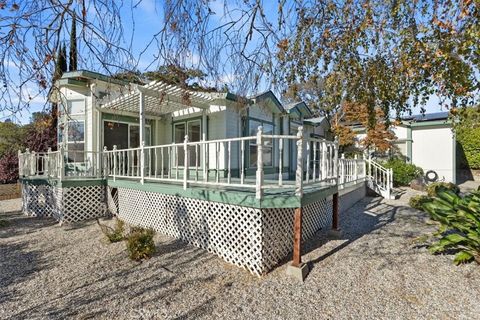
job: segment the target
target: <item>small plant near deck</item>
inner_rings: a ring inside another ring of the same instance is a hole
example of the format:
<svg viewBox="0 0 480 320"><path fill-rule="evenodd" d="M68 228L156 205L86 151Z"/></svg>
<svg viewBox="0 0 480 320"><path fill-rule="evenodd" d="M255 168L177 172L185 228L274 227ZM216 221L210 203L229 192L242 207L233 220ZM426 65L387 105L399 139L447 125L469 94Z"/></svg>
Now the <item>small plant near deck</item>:
<svg viewBox="0 0 480 320"><path fill-rule="evenodd" d="M151 229L146 229L138 227L133 227L130 232L126 240L127 249L129 256L132 260L138 261L152 257L155 252L155 244L153 239L155 231Z"/></svg>
<svg viewBox="0 0 480 320"><path fill-rule="evenodd" d="M409 199L409 203L410 207L420 210L423 210L423 205L424 203L432 201L432 199L430 196L422 195L415 195Z"/></svg>
<svg viewBox="0 0 480 320"><path fill-rule="evenodd" d="M391 168L393 171L393 182L394 186L408 186L411 181L422 176L423 172L422 168L418 167L413 164L407 163L402 159L398 158L393 158L382 164L387 168Z"/></svg>
<svg viewBox="0 0 480 320"><path fill-rule="evenodd" d="M125 225L124 221L120 220L121 219L116 219L115 227L114 228L104 225L101 224L97 218L97 222L109 242L113 243L121 241L125 239Z"/></svg>
<svg viewBox="0 0 480 320"><path fill-rule="evenodd" d="M430 197L434 197L436 196L438 191L443 190L449 190L455 193L455 194L459 194L460 191L458 187L454 184L450 182L436 182L429 184L427 187L427 192Z"/></svg>
<svg viewBox="0 0 480 320"><path fill-rule="evenodd" d="M454 263L457 264L473 261L480 263L480 191L473 192L462 197L453 191L445 189L438 188L436 192L436 197L424 202L422 206L425 211L430 214L431 218L440 224L438 231L433 234L434 243L429 246L429 251L435 254L441 253L456 252Z"/></svg>

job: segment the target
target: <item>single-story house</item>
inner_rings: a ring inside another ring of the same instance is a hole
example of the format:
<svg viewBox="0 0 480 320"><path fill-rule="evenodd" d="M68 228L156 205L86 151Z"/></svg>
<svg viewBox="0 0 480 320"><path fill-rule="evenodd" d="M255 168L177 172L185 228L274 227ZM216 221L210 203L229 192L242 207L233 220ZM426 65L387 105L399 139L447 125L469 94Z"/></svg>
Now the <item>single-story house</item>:
<svg viewBox="0 0 480 320"><path fill-rule="evenodd" d="M19 161L24 213L32 215L51 215L64 222L77 221L112 213L129 223L150 228L206 249L239 266L259 275L268 271L293 250L295 266L300 266L300 240L309 238L319 229L338 226L338 212L347 208L365 195L365 179L387 190L391 188L391 172L363 159L339 159L337 142L330 139L327 120L313 116L312 112L304 102L284 104L270 91L246 98L227 92L196 91L158 81L154 81L144 85L128 83L90 71L66 72L57 84L60 91L50 99L62 105L58 125L58 150L45 153L19 152Z"/></svg>

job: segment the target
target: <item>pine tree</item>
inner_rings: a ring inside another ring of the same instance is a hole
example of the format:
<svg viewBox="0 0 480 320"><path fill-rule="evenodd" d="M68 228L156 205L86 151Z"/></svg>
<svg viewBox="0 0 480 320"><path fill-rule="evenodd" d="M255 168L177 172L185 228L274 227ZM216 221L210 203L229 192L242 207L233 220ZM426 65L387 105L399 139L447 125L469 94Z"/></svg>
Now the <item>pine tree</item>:
<svg viewBox="0 0 480 320"><path fill-rule="evenodd" d="M73 15L72 20L71 32L70 37L70 60L69 71L76 71L77 69L77 48L76 21L76 17L77 16Z"/></svg>
<svg viewBox="0 0 480 320"><path fill-rule="evenodd" d="M65 45L61 46L59 46L58 52L56 58L55 66L55 70L53 80L55 81L61 78L64 72L67 71L66 50Z"/></svg>

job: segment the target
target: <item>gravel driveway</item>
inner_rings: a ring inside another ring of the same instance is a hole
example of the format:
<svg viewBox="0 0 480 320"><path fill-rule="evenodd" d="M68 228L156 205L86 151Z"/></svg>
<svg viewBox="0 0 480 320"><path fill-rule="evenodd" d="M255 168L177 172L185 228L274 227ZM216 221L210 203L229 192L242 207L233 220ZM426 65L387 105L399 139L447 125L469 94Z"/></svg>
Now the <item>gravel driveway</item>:
<svg viewBox="0 0 480 320"><path fill-rule="evenodd" d="M266 319L401 319L478 319L480 312L480 266L473 264L454 267L451 256L433 256L414 239L434 229L423 214L406 206L410 190L399 200L386 201L376 198L366 198L341 216L343 238L335 240L329 239L321 232L306 245L305 261L309 261L312 269L305 283L301 284L285 276L286 263L260 279L204 251L166 237L156 236L158 253L151 259L141 264L128 261L124 243L107 244L95 222L60 226L50 219L27 218L19 214L19 200L0 201L0 217L9 221L9 226L0 228L0 319L70 318L141 319L185 319L208 318L241 319L247 318Z"/></svg>

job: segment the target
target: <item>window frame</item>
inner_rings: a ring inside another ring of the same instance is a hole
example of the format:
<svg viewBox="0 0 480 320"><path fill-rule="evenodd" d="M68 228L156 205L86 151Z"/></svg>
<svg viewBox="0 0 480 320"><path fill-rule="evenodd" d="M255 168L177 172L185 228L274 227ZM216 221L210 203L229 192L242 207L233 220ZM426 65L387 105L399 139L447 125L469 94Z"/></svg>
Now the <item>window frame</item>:
<svg viewBox="0 0 480 320"><path fill-rule="evenodd" d="M266 124L272 127L272 135L275 135L275 126L274 117L272 120L274 121L265 120L251 117L247 117L246 126L246 136L250 136L251 129L250 131L250 126L252 122L256 122L264 128ZM263 148L271 149L271 155L272 153L271 161L270 165L265 164L265 160L263 166L265 168L275 168L274 138L269 147L264 144ZM247 155L248 155L247 159L248 169L256 169L257 166L251 164L251 159L252 161L250 147L253 146L257 146L256 140L250 140L248 146L249 147ZM259 128L257 126L255 129Z"/></svg>
<svg viewBox="0 0 480 320"><path fill-rule="evenodd" d="M67 103L66 114L69 116L83 116L86 114L86 110L87 106L86 103L86 99L82 98L74 98L70 99L67 99ZM71 113L69 109L71 109L70 107L70 103L73 101L79 101L83 102L83 112L77 113Z"/></svg>
<svg viewBox="0 0 480 320"><path fill-rule="evenodd" d="M202 132L203 126L202 119L200 118L194 118L192 119L186 119L174 121L172 123L172 134L171 139L172 143L177 144L182 144L184 141L184 136L187 135L189 136L189 142L193 142L191 141L190 140L190 136L188 131L188 127L190 123L194 122L198 122L200 126L200 137L199 141L202 141ZM185 135L182 137L181 142L175 142L176 138L175 133L175 127L178 125L183 125L181 124L185 125ZM184 168L184 161L179 161L178 168ZM198 168L201 168L203 164L202 161L202 157L200 156ZM196 168L196 166L194 165L189 164L189 168ZM182 152L183 152L183 149L178 150ZM190 158L191 162L193 158Z"/></svg>

